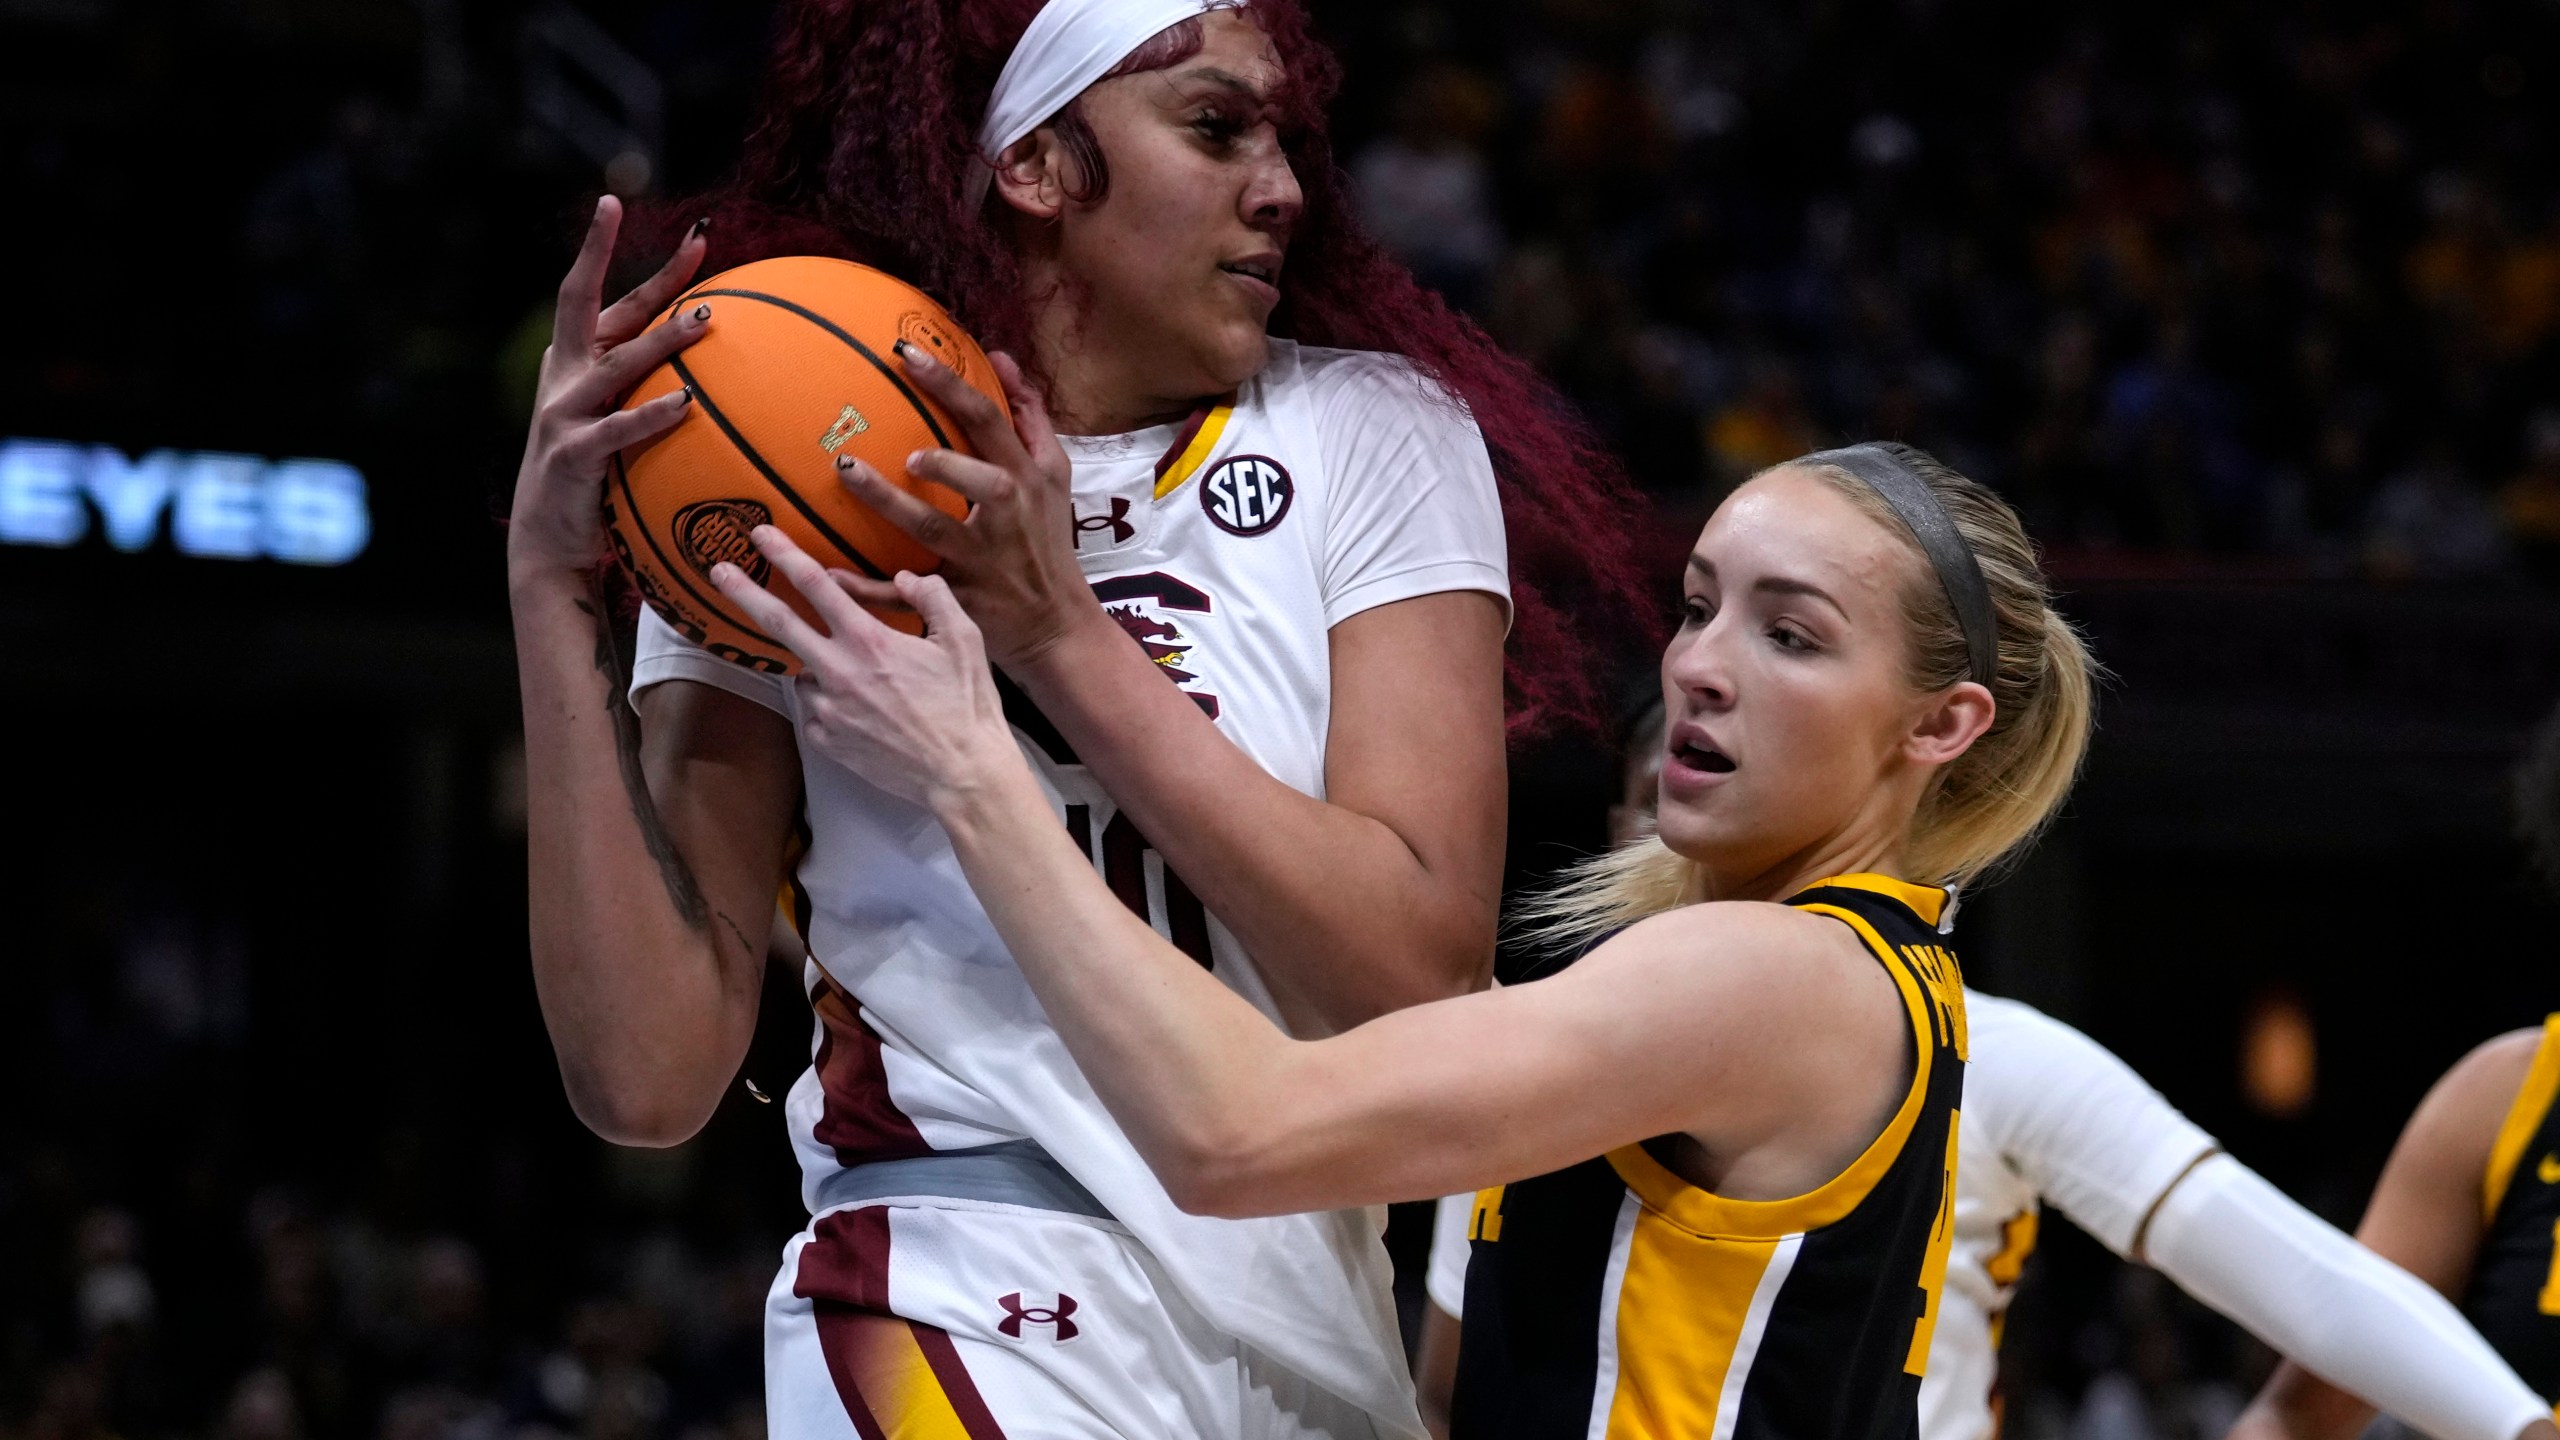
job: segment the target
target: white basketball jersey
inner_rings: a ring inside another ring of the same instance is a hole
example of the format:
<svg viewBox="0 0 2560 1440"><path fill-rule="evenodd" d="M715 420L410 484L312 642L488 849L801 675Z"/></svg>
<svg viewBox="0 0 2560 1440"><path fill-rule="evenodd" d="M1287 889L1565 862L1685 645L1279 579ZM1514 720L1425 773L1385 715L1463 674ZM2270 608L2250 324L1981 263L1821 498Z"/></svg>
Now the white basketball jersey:
<svg viewBox="0 0 2560 1440"><path fill-rule="evenodd" d="M802 742L807 841L794 896L812 956L816 1062L790 1093L787 1116L813 1210L829 1175L866 1161L1029 1138L1048 1151L1145 1245L1194 1308L1277 1363L1378 1417L1385 1433L1409 1433L1413 1413L1376 1219L1363 1210L1236 1221L1178 1212L1084 1080L994 931L933 818L808 749ZM1354 613L1401 599L1457 589L1507 594L1506 552L1491 465L1480 435L1462 410L1397 358L1272 341L1269 365L1231 399L1180 424L1112 437L1069 437L1077 556L1105 609L1232 742L1283 783L1320 798L1330 709L1329 628ZM1049 725L1016 693L1007 712L1060 817L1122 900L1264 1013L1283 1020L1251 958L1135 829ZM711 683L797 720L791 685L712 658L645 614L633 690L676 677Z"/></svg>
<svg viewBox="0 0 2560 1440"><path fill-rule="evenodd" d="M2001 1322L2036 1240L2041 1205L2046 1199L2121 1257L2129 1251L2145 1215L2187 1168L2217 1146L2110 1051L2032 1006L1966 990L1972 1042L1959 1140L1955 1232L1919 1405L1921 1440L1989 1440L1997 1428L1994 1395Z"/></svg>

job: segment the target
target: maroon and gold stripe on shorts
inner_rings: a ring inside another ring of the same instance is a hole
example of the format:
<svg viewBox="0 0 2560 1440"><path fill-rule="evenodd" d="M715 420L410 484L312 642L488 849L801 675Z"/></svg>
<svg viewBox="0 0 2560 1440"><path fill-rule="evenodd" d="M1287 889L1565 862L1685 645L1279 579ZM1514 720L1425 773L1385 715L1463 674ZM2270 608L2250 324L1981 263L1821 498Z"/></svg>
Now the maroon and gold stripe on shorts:
<svg viewBox="0 0 2560 1440"><path fill-rule="evenodd" d="M1003 1440L1003 1434L961 1361L949 1335L941 1329L894 1316L833 1301L814 1301L816 1323L823 1354L861 1440Z"/></svg>

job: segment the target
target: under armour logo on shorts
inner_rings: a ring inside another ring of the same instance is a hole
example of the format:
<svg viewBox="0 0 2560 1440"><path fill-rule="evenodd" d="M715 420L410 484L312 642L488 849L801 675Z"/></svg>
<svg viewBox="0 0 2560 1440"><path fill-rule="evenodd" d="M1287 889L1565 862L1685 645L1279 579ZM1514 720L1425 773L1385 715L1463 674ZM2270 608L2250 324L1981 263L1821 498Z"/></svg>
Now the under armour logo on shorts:
<svg viewBox="0 0 2560 1440"><path fill-rule="evenodd" d="M1070 1295L1059 1294L1054 1308L1025 1306L1020 1291L1000 1298L998 1302L1007 1314L996 1326L1007 1338L1022 1339L1024 1324L1055 1326L1055 1340L1063 1341L1075 1338L1080 1329L1070 1317L1078 1307Z"/></svg>

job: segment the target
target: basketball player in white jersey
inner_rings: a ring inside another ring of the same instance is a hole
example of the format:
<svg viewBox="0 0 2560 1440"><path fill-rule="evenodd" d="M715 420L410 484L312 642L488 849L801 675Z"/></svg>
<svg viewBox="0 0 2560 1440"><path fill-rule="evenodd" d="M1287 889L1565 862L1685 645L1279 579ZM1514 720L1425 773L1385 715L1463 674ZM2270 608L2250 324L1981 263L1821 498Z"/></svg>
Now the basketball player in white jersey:
<svg viewBox="0 0 2560 1440"><path fill-rule="evenodd" d="M2030 1006L1965 989L1972 1044L1959 1129L1955 1234L1920 1396L1921 1440L1991 1440L2000 1426L1995 1386L2001 1323L2035 1243L2041 1206L2048 1201L2121 1257L2151 1266L2276 1349L2440 1440L2510 1440L2550 1421L2550 1411L2441 1295L2303 1209L2233 1158L2104 1047ZM1416 1363L1426 1421L1442 1434L1456 1356L1473 1196L1450 1196L1439 1205L1425 1284L1430 1300ZM1623 793L1610 815L1613 840L1623 844L1651 815L1663 743L1658 709L1630 727Z"/></svg>
<svg viewBox="0 0 2560 1440"><path fill-rule="evenodd" d="M1012 315L1027 365L1000 360L1010 418L908 347L909 375L959 416L978 458L937 451L907 462L975 502L964 524L921 517L861 467L844 480L939 552L1011 687L1006 709L1067 830L1126 903L1248 1001L1303 1035L1480 986L1490 955L1503 832L1506 511L1533 516L1592 469L1538 466L1521 441L1560 434L1524 376L1308 197L1341 199L1339 175L1292 169L1305 19L1283 0L1049 0L1014 43L991 90L898 123L970 126L968 189L927 227L962 242L1000 235L1019 291L952 308L1000 350ZM698 229L654 281L598 313L618 210L607 201L566 284L509 534L510 579L526 712L535 979L573 1105L617 1143L672 1145L697 1130L732 1080L751 1031L776 882L787 866L818 1020L815 1061L786 1104L812 1222L788 1247L767 1308L769 1429L780 1440L895 1436L1418 1436L1374 1214L1352 1211L1228 1222L1178 1212L1069 1060L927 814L806 748L806 730L850 677L817 669L784 683L715 660L644 614L627 706L599 628L597 486L608 453L687 420L683 395L618 413L613 396L718 319L703 309L644 329L704 258ZM830 65L867 66L872 98L918 83L911 57L855 35L775 83L836 84ZM1397 317L1400 356L1270 338L1273 310L1302 272L1291 325L1307 341ZM886 34L901 47L964 47L1001 5L971 3ZM785 38L855 24L839 6L805 5ZM1501 485L1473 414L1503 404ZM854 175L880 206L914 203L915 185ZM852 125L844 144L880 144L878 126ZM900 15L941 0L881 0Z"/></svg>

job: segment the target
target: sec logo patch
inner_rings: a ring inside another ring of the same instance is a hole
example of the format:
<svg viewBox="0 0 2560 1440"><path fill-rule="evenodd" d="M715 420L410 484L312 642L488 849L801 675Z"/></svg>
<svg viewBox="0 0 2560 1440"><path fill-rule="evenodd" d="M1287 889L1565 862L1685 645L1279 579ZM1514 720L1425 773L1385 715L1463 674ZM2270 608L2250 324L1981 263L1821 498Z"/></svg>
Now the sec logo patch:
<svg viewBox="0 0 2560 1440"><path fill-rule="evenodd" d="M1294 497L1294 485L1286 469L1275 460L1256 455L1241 455L1224 460L1207 475L1200 489L1202 508L1216 525L1234 535L1250 537L1270 532L1286 516Z"/></svg>

